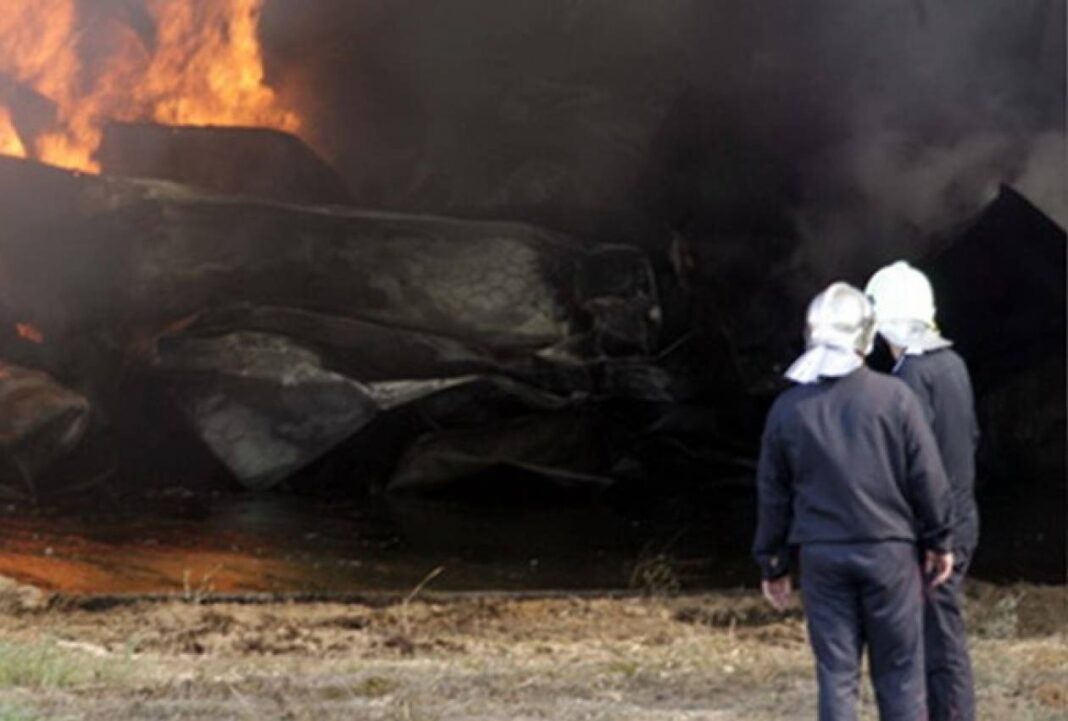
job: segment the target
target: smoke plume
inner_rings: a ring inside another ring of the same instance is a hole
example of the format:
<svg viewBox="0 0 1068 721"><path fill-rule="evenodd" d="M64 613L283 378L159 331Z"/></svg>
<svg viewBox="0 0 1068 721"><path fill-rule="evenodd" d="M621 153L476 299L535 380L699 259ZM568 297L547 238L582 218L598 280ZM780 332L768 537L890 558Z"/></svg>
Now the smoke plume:
<svg viewBox="0 0 1068 721"><path fill-rule="evenodd" d="M891 0L735 1L557 0L539 3L502 3L492 0L296 3L268 0L263 30L276 81L311 117L313 142L331 155L366 203L418 209L530 214L564 207L603 212L643 212L699 234L695 227L731 228L758 216L781 216L810 261L828 274L919 250L925 237L976 210L1002 182L1015 183L1056 217L1064 218L1064 110L1065 4L1057 0Z"/></svg>
<svg viewBox="0 0 1068 721"><path fill-rule="evenodd" d="M1013 183L1054 217L1065 223L1065 3L1061 0L726 0L548 0L540 3L487 0L318 0L208 0L193 7L173 0L53 0L18 4L0 37L15 49L0 66L0 150L49 157L42 142L52 137L93 148L102 115L118 120L266 125L295 130L344 174L359 204L397 209L524 218L608 237L662 224L698 243L718 244L729 262L731 237L761 238L760 248L809 267L819 277L856 273L876 262L922 252L926 237L974 212L1003 183ZM239 113L224 112L222 93L208 80L229 69L244 97ZM248 23L255 22L262 49L249 44ZM59 61L74 69L53 79ZM93 168L88 155L71 166Z"/></svg>

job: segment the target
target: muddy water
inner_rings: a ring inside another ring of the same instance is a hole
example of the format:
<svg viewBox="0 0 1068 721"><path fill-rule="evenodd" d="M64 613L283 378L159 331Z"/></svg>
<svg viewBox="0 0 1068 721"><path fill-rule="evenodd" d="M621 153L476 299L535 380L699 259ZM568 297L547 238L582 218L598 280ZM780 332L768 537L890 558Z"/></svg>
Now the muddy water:
<svg viewBox="0 0 1068 721"><path fill-rule="evenodd" d="M208 498L36 507L14 505L0 506L0 574L50 589L74 593L126 593L171 592L195 595L213 592L349 593L410 590L437 567L443 569L431 583L438 590L533 590L729 586L751 581L752 571L743 547L733 540L749 536L730 527L746 516L739 508L715 503L716 513L695 513L692 502L626 510L587 503L576 507L484 508L416 500L335 503L272 495L225 495Z"/></svg>

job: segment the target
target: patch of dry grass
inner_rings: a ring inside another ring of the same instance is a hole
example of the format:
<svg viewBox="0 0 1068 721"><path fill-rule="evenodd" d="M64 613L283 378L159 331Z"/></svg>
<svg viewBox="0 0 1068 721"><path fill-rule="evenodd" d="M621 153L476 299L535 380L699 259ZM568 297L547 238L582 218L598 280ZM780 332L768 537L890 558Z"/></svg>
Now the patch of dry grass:
<svg viewBox="0 0 1068 721"><path fill-rule="evenodd" d="M334 604L147 604L101 612L62 610L0 617L0 636L7 639L11 681L0 681L0 708L29 709L36 717L69 721L162 721L277 718L292 721L433 721L458 718L467 721L549 718L559 721L779 721L813 717L816 703L812 661L801 618L770 613L755 593L732 592L683 597L610 599L606 598L410 600L403 608ZM987 589L971 600L977 630L973 643L983 721L1051 721L1067 718L1068 646L1055 609L1060 597L1042 588ZM876 711L866 683L860 718L875 721ZM67 640L52 644L34 641L47 632ZM137 672L111 674L130 659ZM14 659L28 648L30 657Z"/></svg>
<svg viewBox="0 0 1068 721"><path fill-rule="evenodd" d="M121 680L128 670L128 665L116 659L104 660L61 648L53 642L19 643L0 641L0 688L63 689L92 684L109 683Z"/></svg>
<svg viewBox="0 0 1068 721"><path fill-rule="evenodd" d="M4 705L0 705L0 721L36 721L36 717L29 712L17 706Z"/></svg>

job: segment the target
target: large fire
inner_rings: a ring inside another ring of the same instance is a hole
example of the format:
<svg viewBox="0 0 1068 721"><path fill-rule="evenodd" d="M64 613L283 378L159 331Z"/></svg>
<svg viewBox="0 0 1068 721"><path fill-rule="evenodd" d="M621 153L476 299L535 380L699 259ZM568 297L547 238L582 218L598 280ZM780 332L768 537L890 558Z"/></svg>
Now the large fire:
<svg viewBox="0 0 1068 721"><path fill-rule="evenodd" d="M150 120L171 124L256 126L296 132L302 127L299 114L284 106L274 91L265 84L263 60L258 37L258 25L263 0L142 0L152 23L151 32L139 31L120 14L86 17L87 0L4 0L4 12L0 14L0 77L31 89L55 104L55 120L49 128L33 137L21 136L17 117L0 97L0 153L32 157L58 166L94 172L99 168L93 157L102 137L102 125L109 120L131 121Z"/></svg>

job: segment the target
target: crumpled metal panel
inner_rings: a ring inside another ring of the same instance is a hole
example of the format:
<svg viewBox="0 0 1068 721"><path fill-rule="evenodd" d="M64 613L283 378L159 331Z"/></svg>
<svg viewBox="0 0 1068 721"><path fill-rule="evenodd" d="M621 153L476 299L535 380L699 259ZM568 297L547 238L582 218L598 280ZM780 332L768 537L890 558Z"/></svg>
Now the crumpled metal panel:
<svg viewBox="0 0 1068 721"><path fill-rule="evenodd" d="M50 466L73 449L82 439L89 425L90 403L85 397L61 385L45 373L0 361L0 478L5 482L6 490L15 495L35 495L35 479Z"/></svg>
<svg viewBox="0 0 1068 721"><path fill-rule="evenodd" d="M650 261L637 248L591 243L530 225L291 205L215 195L167 182L86 176L0 157L0 254L5 272L3 310L13 317L29 318L42 329L55 359L70 345L103 364L113 362L118 348L133 369L168 387L197 434L241 483L254 488L274 486L371 427L385 410L415 409L420 418L436 418L437 429L497 428L516 418L626 398L662 401L670 383L652 368L661 314ZM508 445L517 463L596 476L594 471L571 469L563 456L541 464L526 450L486 433L488 463Z"/></svg>
<svg viewBox="0 0 1068 721"><path fill-rule="evenodd" d="M382 382L366 385L324 368L318 355L288 338L251 332L237 332L210 338L184 337L171 340L160 353L157 363L159 370L170 373L176 385L175 399L202 440L244 486L253 489L268 488L278 484L372 422L380 412L464 382L465 378Z"/></svg>
<svg viewBox="0 0 1068 721"><path fill-rule="evenodd" d="M646 352L655 342L659 315L652 273L643 252L631 247L598 245L522 223L465 220L334 208L307 208L242 198L214 196L174 183L78 175L17 159L0 158L0 219L6 227L0 250L12 282L6 293L13 307L37 318L50 338L79 326L113 324L117 336L137 328L159 328L207 308L241 303L310 311L460 339L498 352L535 352L559 346L577 356Z"/></svg>
<svg viewBox="0 0 1068 721"><path fill-rule="evenodd" d="M596 421L577 412L532 415L508 420L491 427L443 430L423 436L412 443L396 468L390 483L390 491L408 492L432 489L446 483L461 481L487 469L507 469L523 471L551 480L558 486L608 487L613 481L605 472L611 464L606 461L604 444L598 443Z"/></svg>

